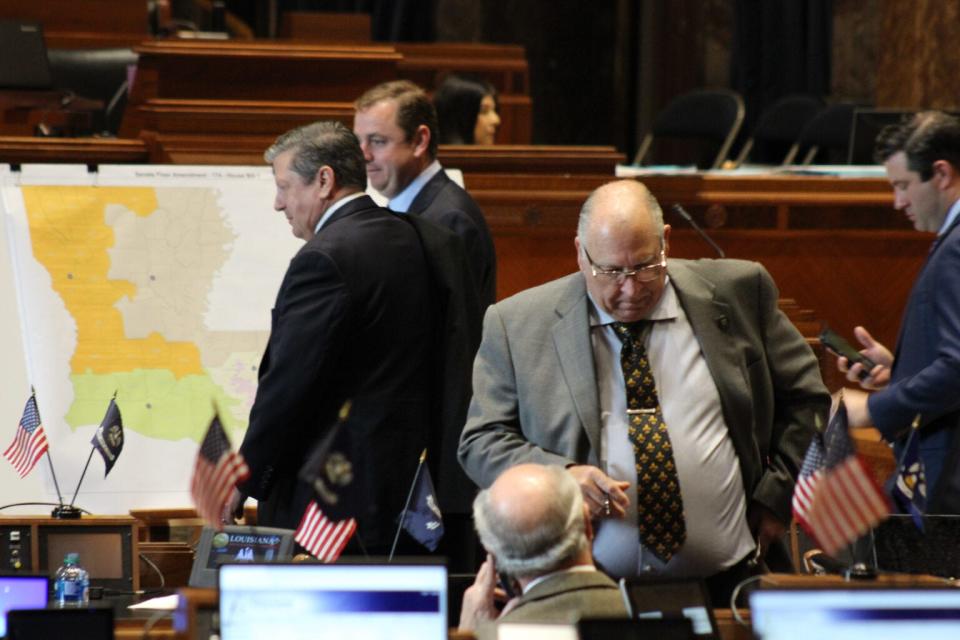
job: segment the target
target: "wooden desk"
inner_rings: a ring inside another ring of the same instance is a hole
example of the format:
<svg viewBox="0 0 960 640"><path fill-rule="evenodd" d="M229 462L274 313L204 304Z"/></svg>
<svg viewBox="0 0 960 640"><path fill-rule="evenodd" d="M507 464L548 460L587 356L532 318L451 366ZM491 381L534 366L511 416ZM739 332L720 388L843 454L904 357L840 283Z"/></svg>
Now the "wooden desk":
<svg viewBox="0 0 960 640"><path fill-rule="evenodd" d="M352 122L354 100L375 84L399 78L411 78L429 91L444 71L472 71L488 79L500 90L501 142L527 144L530 140L532 107L529 95L526 58L522 46L439 43L386 45L369 43L335 44L301 41L238 41L146 40L134 49L140 56L137 72L120 132L123 137L138 137L142 132L151 137L175 134L240 136L273 138L289 128L325 117Z"/></svg>
<svg viewBox="0 0 960 640"><path fill-rule="evenodd" d="M15 165L26 163L62 163L85 164L94 169L100 164L145 164L149 162L147 145L142 139L85 138L47 138L3 136L0 139L0 162Z"/></svg>
<svg viewBox="0 0 960 640"><path fill-rule="evenodd" d="M56 0L0 0L0 19L32 20L43 24L45 39L49 48L81 48L130 47L149 36L148 3L144 0Z"/></svg>
<svg viewBox="0 0 960 640"><path fill-rule="evenodd" d="M438 85L442 77L448 73L464 73L482 78L495 87L498 93L498 112L501 118L501 123L497 133L497 142L509 144L530 144L532 134L532 105L529 86L529 71L524 48L518 45L471 43L437 42L433 43L394 43L395 48L404 56L397 67L401 77L410 80L430 91Z"/></svg>

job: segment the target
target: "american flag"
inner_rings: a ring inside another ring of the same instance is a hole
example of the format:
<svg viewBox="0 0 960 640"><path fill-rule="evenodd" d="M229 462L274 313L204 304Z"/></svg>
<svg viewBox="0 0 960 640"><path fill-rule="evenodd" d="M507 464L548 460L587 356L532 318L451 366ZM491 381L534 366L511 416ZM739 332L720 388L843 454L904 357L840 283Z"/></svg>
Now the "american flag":
<svg viewBox="0 0 960 640"><path fill-rule="evenodd" d="M4 453L4 457L8 459L22 478L30 473L40 458L48 449L48 444L41 422L35 398L32 394L27 402L13 441Z"/></svg>
<svg viewBox="0 0 960 640"><path fill-rule="evenodd" d="M222 512L234 487L249 476L249 470L242 456L232 451L229 441L217 415L215 415L202 442L195 465L191 486L191 492L198 514L209 523L218 529L222 528Z"/></svg>
<svg viewBox="0 0 960 640"><path fill-rule="evenodd" d="M846 408L842 401L822 436L818 433L808 450L794 494L793 509L798 522L818 543L824 552L831 555L858 538L889 515L890 507L888 500L876 483L857 453L849 434Z"/></svg>
<svg viewBox="0 0 960 640"><path fill-rule="evenodd" d="M351 518L335 522L328 519L323 513L314 500L310 502L295 533L295 541L307 550L314 557L323 562L333 562L338 559L347 543L356 531L357 525L355 518Z"/></svg>

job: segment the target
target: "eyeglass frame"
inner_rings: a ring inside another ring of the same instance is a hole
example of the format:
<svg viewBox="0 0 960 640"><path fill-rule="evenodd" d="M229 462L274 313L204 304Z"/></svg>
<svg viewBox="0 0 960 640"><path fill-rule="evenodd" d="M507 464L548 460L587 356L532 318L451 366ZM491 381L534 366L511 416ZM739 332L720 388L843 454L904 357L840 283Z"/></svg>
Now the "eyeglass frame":
<svg viewBox="0 0 960 640"><path fill-rule="evenodd" d="M602 276L610 282L614 282L618 285L622 285L628 277L640 283L647 283L655 281L661 274L662 270L666 268L667 264L664 245L662 243L659 252L660 259L657 263L648 264L636 269L618 268L620 269L604 269L596 265L589 254L585 246L581 244L581 247L588 262L591 268L591 272L594 278L598 278ZM640 274L651 273L655 275L646 280L638 277Z"/></svg>

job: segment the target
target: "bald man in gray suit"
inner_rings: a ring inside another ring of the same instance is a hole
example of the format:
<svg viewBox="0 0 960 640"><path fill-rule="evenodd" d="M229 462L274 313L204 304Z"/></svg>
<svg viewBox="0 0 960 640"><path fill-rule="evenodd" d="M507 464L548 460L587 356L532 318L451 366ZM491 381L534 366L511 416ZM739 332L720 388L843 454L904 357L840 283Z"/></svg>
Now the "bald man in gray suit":
<svg viewBox="0 0 960 640"><path fill-rule="evenodd" d="M490 308L485 316L483 340L474 365L474 395L460 445L459 457L470 478L485 488L505 469L526 462L564 466L576 478L598 527L593 551L599 565L614 576L658 575L706 577L715 601L724 603L736 582L754 572L757 561L781 538L790 519L790 500L799 466L817 420L824 417L830 403L813 352L777 305L778 291L761 264L732 260L668 260L670 226L664 225L659 205L643 184L628 180L606 184L592 194L583 207L575 243L580 271L504 300ZM685 527L679 549L664 558L638 538L638 493L647 483L639 483L616 326L639 327L673 453Z"/></svg>

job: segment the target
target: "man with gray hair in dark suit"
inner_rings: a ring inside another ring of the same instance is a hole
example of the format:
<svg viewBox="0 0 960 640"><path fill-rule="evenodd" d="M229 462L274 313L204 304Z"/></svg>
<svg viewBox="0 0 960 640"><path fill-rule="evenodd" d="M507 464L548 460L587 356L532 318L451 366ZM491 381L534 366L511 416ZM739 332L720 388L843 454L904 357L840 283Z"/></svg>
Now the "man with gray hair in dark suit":
<svg viewBox="0 0 960 640"><path fill-rule="evenodd" d="M460 630L477 630L482 638L489 631L491 622L530 623L575 623L583 617L626 617L626 610L617 585L594 566L591 550L593 527L579 487L573 476L559 467L534 464L523 464L511 468L500 475L490 488L479 493L473 507L475 526L488 555L473 584L464 594ZM499 613L494 602L498 572L503 575L516 594Z"/></svg>

